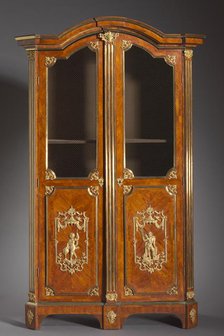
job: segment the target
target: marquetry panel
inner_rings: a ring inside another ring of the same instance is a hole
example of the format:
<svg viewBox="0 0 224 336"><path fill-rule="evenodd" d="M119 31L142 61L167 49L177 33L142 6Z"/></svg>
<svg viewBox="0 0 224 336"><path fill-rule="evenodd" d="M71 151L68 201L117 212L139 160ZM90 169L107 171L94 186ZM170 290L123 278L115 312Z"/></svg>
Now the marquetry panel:
<svg viewBox="0 0 224 336"><path fill-rule="evenodd" d="M144 299L151 298L156 300L165 297L172 300L177 298L182 290L179 286L178 271L178 251L182 239L177 216L177 197L175 193L170 194L165 186L152 186L150 187L134 187L132 193L124 197L124 235L125 239L124 252L124 261L125 297L132 296L132 298Z"/></svg>
<svg viewBox="0 0 224 336"><path fill-rule="evenodd" d="M54 192L50 195L46 197L46 251L45 268L46 272L45 277L45 292L46 296L51 297L66 297L70 300L72 296L79 300L79 297L87 296L89 300L95 300L99 298L99 243L98 208L98 195L93 195L87 187L55 187Z"/></svg>

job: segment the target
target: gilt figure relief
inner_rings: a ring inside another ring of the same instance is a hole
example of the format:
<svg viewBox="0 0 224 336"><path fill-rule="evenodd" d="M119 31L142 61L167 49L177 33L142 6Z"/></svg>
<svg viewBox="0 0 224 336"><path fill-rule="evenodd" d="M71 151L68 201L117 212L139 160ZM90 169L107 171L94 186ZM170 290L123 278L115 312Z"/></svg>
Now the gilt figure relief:
<svg viewBox="0 0 224 336"><path fill-rule="evenodd" d="M60 265L60 270L64 272L68 272L71 274L82 271L85 264L88 264L88 225L89 219L84 212L78 212L71 206L69 210L64 212L59 212L55 220L55 225L56 241L55 239L56 264ZM60 231L65 229L68 233L67 240L66 242L59 240ZM80 238L82 234L82 240Z"/></svg>
<svg viewBox="0 0 224 336"><path fill-rule="evenodd" d="M167 216L164 215L163 211L158 211L149 206L146 210L141 212L137 212L133 219L134 229L134 254L135 262L139 267L140 271L146 271L152 273L155 271L159 271L162 269L162 265L167 262L167 239L166 230ZM159 245L157 246L157 238L161 239Z"/></svg>

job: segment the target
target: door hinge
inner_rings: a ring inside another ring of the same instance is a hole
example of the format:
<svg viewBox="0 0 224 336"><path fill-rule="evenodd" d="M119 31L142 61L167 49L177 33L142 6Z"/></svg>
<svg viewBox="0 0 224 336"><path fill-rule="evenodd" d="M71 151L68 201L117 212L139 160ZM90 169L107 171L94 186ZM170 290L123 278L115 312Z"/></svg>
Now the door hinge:
<svg viewBox="0 0 224 336"><path fill-rule="evenodd" d="M39 187L39 178L37 178L37 182L36 183L38 189Z"/></svg>
<svg viewBox="0 0 224 336"><path fill-rule="evenodd" d="M40 274L39 270L39 267L37 267L37 278L39 278L39 272Z"/></svg>
<svg viewBox="0 0 224 336"><path fill-rule="evenodd" d="M38 75L37 77L37 84L39 87L39 81L40 77Z"/></svg>

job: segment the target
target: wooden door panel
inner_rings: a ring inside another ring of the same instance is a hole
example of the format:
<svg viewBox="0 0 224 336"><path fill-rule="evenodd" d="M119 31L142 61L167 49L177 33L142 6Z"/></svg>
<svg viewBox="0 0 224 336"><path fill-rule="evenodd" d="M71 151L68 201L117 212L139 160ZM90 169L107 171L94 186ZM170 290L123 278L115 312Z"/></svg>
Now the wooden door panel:
<svg viewBox="0 0 224 336"><path fill-rule="evenodd" d="M156 186L140 187L135 186L130 194L124 197L124 237L125 241L124 248L124 266L125 274L124 278L125 298L130 299L129 295L133 295L132 299L145 300L143 299L158 300L165 299L176 300L181 295L182 287L178 288L180 280L178 273L178 264L181 265L181 256L179 261L177 251L181 251L181 247L183 242L182 232L177 216L177 195L167 186Z"/></svg>
<svg viewBox="0 0 224 336"><path fill-rule="evenodd" d="M103 68L102 64L103 48L101 41L97 41L97 35L93 35L80 39L63 50L48 50L40 53L39 59L40 73L39 82L40 102L38 112L38 147L39 163L38 167L39 175L39 233L41 238L38 244L39 257L39 267L37 271L39 279L39 298L43 301L101 301L102 285L102 256L103 176L103 84ZM71 87L77 93L72 95ZM89 152L89 159L84 155Z"/></svg>
<svg viewBox="0 0 224 336"><path fill-rule="evenodd" d="M92 193L91 189L86 187L54 187L53 193L46 197L45 203L46 233L46 248L45 271L45 285L42 284L42 294L44 298L51 299L57 298L63 300L83 300L94 301L99 300L100 296L101 280L102 276L100 267L102 254L101 249L102 234L99 225L98 215L99 209L98 195Z"/></svg>
<svg viewBox="0 0 224 336"><path fill-rule="evenodd" d="M184 299L184 268L183 263L184 227L183 216L184 212L183 199L183 98L181 93L182 85L182 51L158 49L153 45L137 37L124 34L120 34L117 40L117 74L116 97L116 124L118 131L116 135L116 158L117 190L116 199L117 203L118 235L123 238L118 240L118 254L119 258L118 273L118 292L122 301L161 301L166 300L175 301ZM142 78L146 81L142 86ZM145 221L144 230L141 226Z"/></svg>

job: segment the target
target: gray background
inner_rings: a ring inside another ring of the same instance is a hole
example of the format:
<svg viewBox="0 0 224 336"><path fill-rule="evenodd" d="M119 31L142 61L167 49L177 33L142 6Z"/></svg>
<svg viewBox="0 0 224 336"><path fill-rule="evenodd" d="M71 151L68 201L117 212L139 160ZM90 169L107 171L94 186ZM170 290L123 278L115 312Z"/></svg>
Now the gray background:
<svg viewBox="0 0 224 336"><path fill-rule="evenodd" d="M223 335L224 329L222 304L224 295L223 285L224 281L223 252L224 243L223 200L223 111L224 86L223 81L223 42L221 42L223 30L223 12L221 7L222 1L214 1L142 0L53 0L22 0L18 1L0 0L0 108L1 128L0 137L1 159L0 170L1 195L0 210L0 335L28 335L33 333L23 328L23 311L28 289L28 115L27 92L27 59L23 48L19 48L13 38L16 35L34 33L59 33L85 19L102 15L119 15L141 20L167 33L203 33L208 36L205 45L195 50L193 60L194 97L193 108L194 115L195 221L195 288L201 316L198 328L187 332L164 323L148 317L134 318L127 321L123 330L115 332L104 332L95 328L95 322L90 320L89 325L85 317L78 320L70 317L48 318L43 322L41 334L61 334L70 335L74 333L95 335L104 333L110 335L119 334L146 334L161 335L165 333L175 335Z"/></svg>

